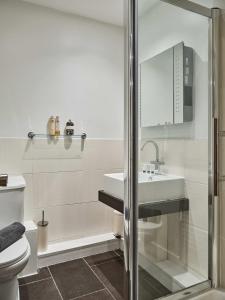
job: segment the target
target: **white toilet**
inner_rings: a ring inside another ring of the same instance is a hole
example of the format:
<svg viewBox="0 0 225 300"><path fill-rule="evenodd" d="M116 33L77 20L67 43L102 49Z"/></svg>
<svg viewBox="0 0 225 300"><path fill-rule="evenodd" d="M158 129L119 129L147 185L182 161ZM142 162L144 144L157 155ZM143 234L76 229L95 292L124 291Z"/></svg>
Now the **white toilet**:
<svg viewBox="0 0 225 300"><path fill-rule="evenodd" d="M19 300L19 290L17 276L24 268L29 260L30 254L30 247L25 235L12 245L0 253L0 300ZM8 183L7 187L0 187L0 229L16 221L23 223L24 218L23 214L24 208L24 195L25 181L22 176L9 176Z"/></svg>

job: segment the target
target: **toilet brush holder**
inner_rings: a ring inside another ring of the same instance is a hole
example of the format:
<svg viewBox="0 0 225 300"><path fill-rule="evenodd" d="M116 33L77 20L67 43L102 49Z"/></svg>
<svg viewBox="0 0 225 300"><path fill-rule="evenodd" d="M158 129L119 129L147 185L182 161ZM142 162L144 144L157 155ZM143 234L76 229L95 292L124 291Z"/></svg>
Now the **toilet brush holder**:
<svg viewBox="0 0 225 300"><path fill-rule="evenodd" d="M43 252L47 250L48 246L48 221L45 221L44 215L44 211L42 211L42 220L37 223L38 227L38 252Z"/></svg>

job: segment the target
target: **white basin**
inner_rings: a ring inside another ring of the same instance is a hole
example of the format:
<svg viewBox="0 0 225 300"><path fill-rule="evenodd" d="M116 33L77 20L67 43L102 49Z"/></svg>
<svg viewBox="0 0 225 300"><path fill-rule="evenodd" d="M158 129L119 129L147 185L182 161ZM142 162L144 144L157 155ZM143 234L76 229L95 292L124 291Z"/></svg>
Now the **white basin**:
<svg viewBox="0 0 225 300"><path fill-rule="evenodd" d="M173 175L167 174L153 174L153 175L145 173L139 172L139 203L145 203L157 201L178 199L184 197L184 178L180 176ZM114 173L110 174L104 174L104 191L109 194L121 199L124 199L124 173Z"/></svg>

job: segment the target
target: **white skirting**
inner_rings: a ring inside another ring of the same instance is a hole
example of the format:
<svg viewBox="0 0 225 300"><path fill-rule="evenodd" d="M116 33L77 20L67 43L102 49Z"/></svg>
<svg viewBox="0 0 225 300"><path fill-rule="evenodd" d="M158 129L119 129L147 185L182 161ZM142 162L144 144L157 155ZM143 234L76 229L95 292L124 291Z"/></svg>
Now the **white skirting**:
<svg viewBox="0 0 225 300"><path fill-rule="evenodd" d="M38 253L38 263L39 267L42 267L59 263L67 261L101 253L118 249L119 247L119 240L114 237L113 233L104 234L90 237L73 240L63 241L58 242L49 244L47 251Z"/></svg>

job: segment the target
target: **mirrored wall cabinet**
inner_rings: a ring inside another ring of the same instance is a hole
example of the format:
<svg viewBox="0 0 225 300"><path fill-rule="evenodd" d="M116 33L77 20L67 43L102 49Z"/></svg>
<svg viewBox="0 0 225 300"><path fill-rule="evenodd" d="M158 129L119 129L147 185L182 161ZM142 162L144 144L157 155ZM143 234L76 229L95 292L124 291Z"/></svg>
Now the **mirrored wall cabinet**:
<svg viewBox="0 0 225 300"><path fill-rule="evenodd" d="M166 126L164 125L180 124L192 121L193 119L193 97L192 93L193 87L193 49L185 46L183 42L182 42L153 57L142 62L140 66L141 86L140 102L141 106L140 110L141 114L141 127Z"/></svg>

